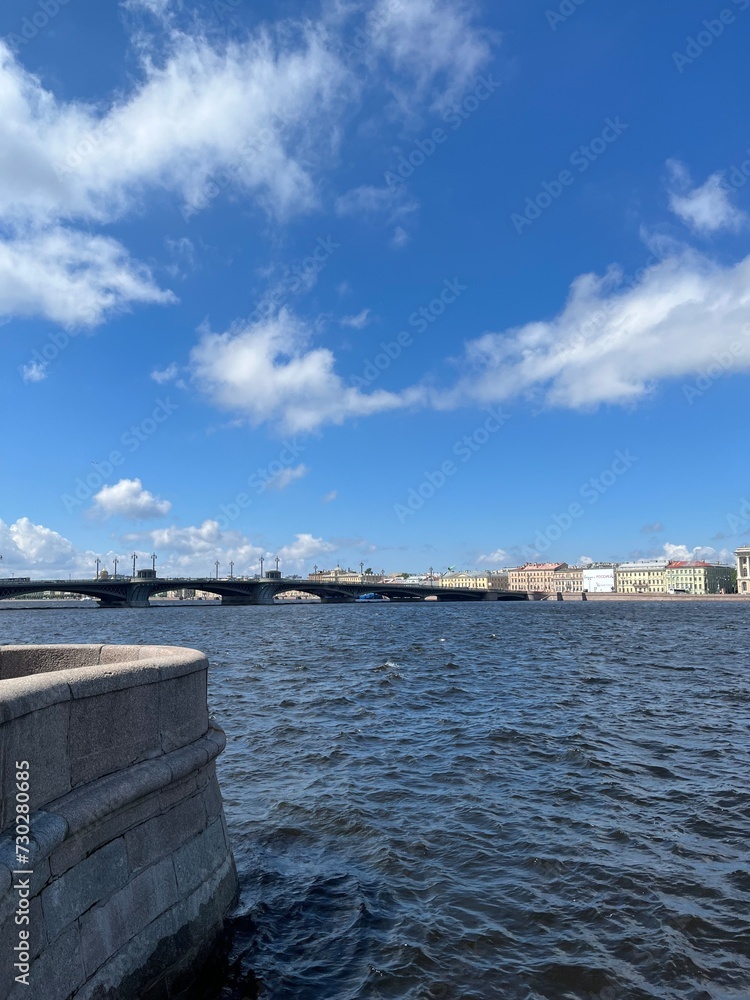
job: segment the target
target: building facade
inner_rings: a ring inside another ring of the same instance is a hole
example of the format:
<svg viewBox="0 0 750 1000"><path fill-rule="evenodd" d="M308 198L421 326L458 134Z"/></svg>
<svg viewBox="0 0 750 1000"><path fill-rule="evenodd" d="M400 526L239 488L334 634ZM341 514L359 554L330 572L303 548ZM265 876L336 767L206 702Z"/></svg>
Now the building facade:
<svg viewBox="0 0 750 1000"><path fill-rule="evenodd" d="M443 587L460 587L487 590L509 590L509 575L504 572L456 572L458 573L447 574L440 578L439 585Z"/></svg>
<svg viewBox="0 0 750 1000"><path fill-rule="evenodd" d="M569 568L566 563L528 563L523 566L508 570L509 590L516 591L535 591L552 593L556 591L556 574L558 570Z"/></svg>
<svg viewBox="0 0 750 1000"><path fill-rule="evenodd" d="M737 574L737 593L750 595L750 546L744 546L737 549L735 553L737 562L736 570Z"/></svg>
<svg viewBox="0 0 750 1000"><path fill-rule="evenodd" d="M667 589L671 592L684 592L692 594L709 594L734 593L736 585L736 576L735 571L732 567L702 562L674 561L669 563L666 569L666 577Z"/></svg>
<svg viewBox="0 0 750 1000"><path fill-rule="evenodd" d="M583 590L591 594L602 593L613 593L616 589L616 577L615 579L616 567L614 564L602 564L589 566L583 569Z"/></svg>
<svg viewBox="0 0 750 1000"><path fill-rule="evenodd" d="M629 563L623 563L618 566L616 572L616 589L618 593L667 593L666 569L668 561L665 557L653 560L641 560Z"/></svg>
<svg viewBox="0 0 750 1000"><path fill-rule="evenodd" d="M571 593L582 593L584 587L582 567L571 567L565 566L554 573L554 592Z"/></svg>

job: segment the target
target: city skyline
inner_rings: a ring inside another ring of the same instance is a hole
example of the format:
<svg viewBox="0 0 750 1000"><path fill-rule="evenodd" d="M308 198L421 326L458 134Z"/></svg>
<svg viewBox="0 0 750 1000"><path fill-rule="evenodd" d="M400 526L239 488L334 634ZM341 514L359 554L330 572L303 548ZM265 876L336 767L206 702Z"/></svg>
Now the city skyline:
<svg viewBox="0 0 750 1000"><path fill-rule="evenodd" d="M305 3L291 14L270 3L218 5L141 0L110 6L49 0L0 11L3 146L0 254L0 306L6 362L0 375L6 426L1 455L0 570L49 577L88 572L95 559L158 552L160 573L197 575L216 563L252 568L277 555L293 574L319 561L403 566L511 566L535 557L575 564L604 552L614 562L657 556L728 561L750 534L750 486L734 462L750 367L750 307L747 302L750 141L736 100L750 28L750 2L732 0L718 19L693 0L666 17L641 0L624 11L513 0L501 8L452 0L382 0L374 5ZM637 49L640 85L631 86Z"/></svg>

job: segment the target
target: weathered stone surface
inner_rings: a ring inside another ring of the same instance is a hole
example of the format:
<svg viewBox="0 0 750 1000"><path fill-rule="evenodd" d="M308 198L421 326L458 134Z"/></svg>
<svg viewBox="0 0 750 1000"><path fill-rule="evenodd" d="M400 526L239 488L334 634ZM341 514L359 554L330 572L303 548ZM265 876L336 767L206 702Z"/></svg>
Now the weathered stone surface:
<svg viewBox="0 0 750 1000"><path fill-rule="evenodd" d="M13 720L11 724L2 726L4 771L2 775L3 829L14 819L16 803L16 762L29 762L29 783L30 809L37 809L70 789L69 736L70 702L66 700L61 703L48 706ZM23 682L8 682L17 685Z"/></svg>
<svg viewBox="0 0 750 1000"><path fill-rule="evenodd" d="M161 751L158 696L152 685L146 684L72 702L70 720L70 748L71 776L73 787L119 770L135 762L159 755Z"/></svg>
<svg viewBox="0 0 750 1000"><path fill-rule="evenodd" d="M165 971L180 961L176 943L178 931L173 910L168 910L138 933L134 933L128 943L102 966L86 983L76 995L75 1000L140 1000L146 989L152 982L162 977Z"/></svg>
<svg viewBox="0 0 750 1000"><path fill-rule="evenodd" d="M201 883L207 880L209 876L224 859L227 852L221 819L217 819L201 833L174 851L173 858L178 885L181 895L192 893Z"/></svg>
<svg viewBox="0 0 750 1000"><path fill-rule="evenodd" d="M156 816L128 832L125 837L129 867L134 872L150 865L176 850L206 828L207 818L202 795L196 794L189 799L183 801L166 812Z"/></svg>
<svg viewBox="0 0 750 1000"><path fill-rule="evenodd" d="M42 893L42 904L49 940L53 941L70 924L94 904L108 897L126 883L128 874L124 840L120 838L99 850L50 884Z"/></svg>
<svg viewBox="0 0 750 1000"><path fill-rule="evenodd" d="M18 942L13 921L17 899L9 870L18 866L9 828L0 837L0 1000L21 996L50 1000L114 1000L153 1000L189 981L213 944L238 886L213 762L225 745L224 733L209 720L206 704L206 659L199 651L174 648L89 646L0 647L0 769L15 792L15 759L30 760L31 832L30 921L31 987L13 983L12 961L3 961L5 941ZM15 802L4 790L0 823L15 819Z"/></svg>
<svg viewBox="0 0 750 1000"><path fill-rule="evenodd" d="M75 990L84 983L85 976L81 954L77 925L73 925L44 951L33 964L29 976L30 985L15 984L8 996L8 1000L68 1000Z"/></svg>
<svg viewBox="0 0 750 1000"><path fill-rule="evenodd" d="M163 680L159 687L160 709L160 717L159 722L162 740L162 749L166 753L191 743L205 734L208 728L207 689L207 673L201 671Z"/></svg>
<svg viewBox="0 0 750 1000"><path fill-rule="evenodd" d="M29 646L5 646L0 649L0 680L78 668L98 663L102 646L81 644L59 645L34 645L34 655L29 657Z"/></svg>
<svg viewBox="0 0 750 1000"><path fill-rule="evenodd" d="M127 944L133 934L133 928L144 927L178 902L177 884L171 856L146 869L134 878L105 902L91 909L81 919L81 942L86 973L88 978L111 957Z"/></svg>

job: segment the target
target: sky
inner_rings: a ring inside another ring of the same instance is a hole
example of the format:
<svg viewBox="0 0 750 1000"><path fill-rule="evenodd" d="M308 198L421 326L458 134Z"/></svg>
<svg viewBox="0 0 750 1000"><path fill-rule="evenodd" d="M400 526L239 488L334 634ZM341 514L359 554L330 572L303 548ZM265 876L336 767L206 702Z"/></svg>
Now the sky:
<svg viewBox="0 0 750 1000"><path fill-rule="evenodd" d="M731 561L733 550L750 539L750 485L745 451L750 362L750 127L746 111L750 0L668 5L532 0L322 0L315 2L152 0L9 0L0 8L0 410L0 576L85 577L117 560L175 575L251 574L277 557L288 576L336 565L414 572L499 568L533 560L578 563L662 556Z"/></svg>

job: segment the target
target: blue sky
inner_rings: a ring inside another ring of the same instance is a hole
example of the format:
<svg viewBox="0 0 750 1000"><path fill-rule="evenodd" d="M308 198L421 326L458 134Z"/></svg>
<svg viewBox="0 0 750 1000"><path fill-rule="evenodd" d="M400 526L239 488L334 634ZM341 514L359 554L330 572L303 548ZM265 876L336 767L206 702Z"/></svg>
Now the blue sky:
<svg viewBox="0 0 750 1000"><path fill-rule="evenodd" d="M91 576L95 560L156 552L163 573L235 572L256 573L260 556L279 557L289 574L340 563L398 571L511 565L533 558L569 561L664 555L727 559L750 531L743 428L750 382L750 128L745 111L750 0L711 7L689 0L668 14L646 3L431 0L327 0L311 3L49 0L12 0L0 10L0 307L3 352L0 546L2 573Z"/></svg>

